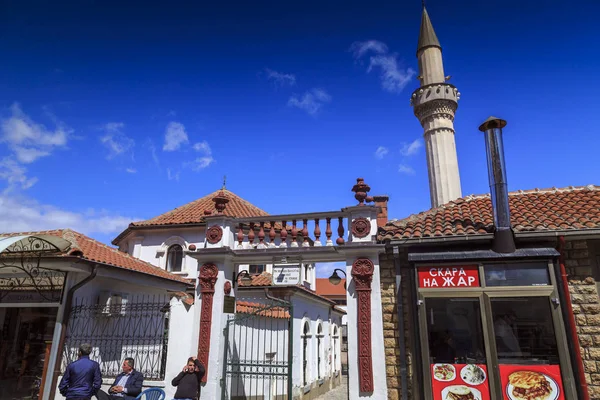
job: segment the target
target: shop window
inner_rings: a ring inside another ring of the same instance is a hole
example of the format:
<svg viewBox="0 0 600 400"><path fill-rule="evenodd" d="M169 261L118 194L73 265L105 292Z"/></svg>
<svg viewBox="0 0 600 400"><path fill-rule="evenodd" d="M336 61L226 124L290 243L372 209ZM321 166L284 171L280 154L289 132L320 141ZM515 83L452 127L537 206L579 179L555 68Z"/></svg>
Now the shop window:
<svg viewBox="0 0 600 400"><path fill-rule="evenodd" d="M303 384L305 387L308 383L308 340L310 336L310 326L307 321L304 326L302 341L303 339Z"/></svg>
<svg viewBox="0 0 600 400"><path fill-rule="evenodd" d="M486 284L489 287L518 286L546 286L551 284L548 269L548 263L529 263L527 264L486 264L484 267L484 272Z"/></svg>
<svg viewBox="0 0 600 400"><path fill-rule="evenodd" d="M442 363L453 363L462 364L471 363L484 364L486 360L479 298L428 298L426 302L427 320L429 336L429 344L431 364Z"/></svg>
<svg viewBox="0 0 600 400"><path fill-rule="evenodd" d="M519 298L491 298L492 315L498 356L500 364L517 364L525 362L529 364L559 364L557 344L553 323L550 300L546 297L523 297Z"/></svg>
<svg viewBox="0 0 600 400"><path fill-rule="evenodd" d="M317 330L317 363L318 379L321 379L321 362L322 342L322 326L323 325L319 324Z"/></svg>
<svg viewBox="0 0 600 400"><path fill-rule="evenodd" d="M167 270L171 272L181 272L182 270L183 254L183 250L182 246L178 244L173 244L175 245L170 246L167 253Z"/></svg>
<svg viewBox="0 0 600 400"><path fill-rule="evenodd" d="M249 267L248 272L252 275L259 275L263 273L265 269L265 265L249 265Z"/></svg>

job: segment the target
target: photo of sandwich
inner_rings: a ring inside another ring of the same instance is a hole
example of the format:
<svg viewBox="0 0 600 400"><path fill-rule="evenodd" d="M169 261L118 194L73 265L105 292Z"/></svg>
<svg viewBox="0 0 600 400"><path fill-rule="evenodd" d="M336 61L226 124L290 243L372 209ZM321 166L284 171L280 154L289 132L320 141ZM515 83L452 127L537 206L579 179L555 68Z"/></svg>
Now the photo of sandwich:
<svg viewBox="0 0 600 400"><path fill-rule="evenodd" d="M509 382L507 386L507 395L513 400L554 400L558 398L559 392L557 384L549 377L541 373L533 371L517 371L510 374L508 378Z"/></svg>
<svg viewBox="0 0 600 400"><path fill-rule="evenodd" d="M468 387L464 385L453 385L445 388L442 392L442 400L481 400L481 393L476 389Z"/></svg>

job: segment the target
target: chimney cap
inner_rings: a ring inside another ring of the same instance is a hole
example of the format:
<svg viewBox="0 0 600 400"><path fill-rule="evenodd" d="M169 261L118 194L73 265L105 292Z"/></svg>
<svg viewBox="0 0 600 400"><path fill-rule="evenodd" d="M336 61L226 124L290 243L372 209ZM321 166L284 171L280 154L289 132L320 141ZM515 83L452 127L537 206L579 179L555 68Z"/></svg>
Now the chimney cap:
<svg viewBox="0 0 600 400"><path fill-rule="evenodd" d="M504 128L507 124L508 123L504 120L493 116L490 116L489 118L484 121L484 123L479 126L479 131L484 132L487 130L496 128L500 128L500 129Z"/></svg>

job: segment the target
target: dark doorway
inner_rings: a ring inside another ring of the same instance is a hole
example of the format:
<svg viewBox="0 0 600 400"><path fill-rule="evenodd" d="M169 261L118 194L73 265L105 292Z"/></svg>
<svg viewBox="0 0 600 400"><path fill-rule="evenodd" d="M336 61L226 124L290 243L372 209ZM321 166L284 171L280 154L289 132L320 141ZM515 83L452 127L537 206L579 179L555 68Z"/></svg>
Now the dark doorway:
<svg viewBox="0 0 600 400"><path fill-rule="evenodd" d="M56 307L38 308L0 308L0 400L27 399L38 399L39 392L44 368L47 349L51 346L57 311Z"/></svg>

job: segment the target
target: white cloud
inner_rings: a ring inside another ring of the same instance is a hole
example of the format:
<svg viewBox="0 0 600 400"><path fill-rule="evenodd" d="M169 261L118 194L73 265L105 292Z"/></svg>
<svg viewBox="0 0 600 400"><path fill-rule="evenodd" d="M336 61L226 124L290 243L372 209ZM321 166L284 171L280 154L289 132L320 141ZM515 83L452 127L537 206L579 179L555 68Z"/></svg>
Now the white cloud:
<svg viewBox="0 0 600 400"><path fill-rule="evenodd" d="M382 159L387 155L389 151L388 148L387 148L383 146L379 146L375 152L375 157L378 159Z"/></svg>
<svg viewBox="0 0 600 400"><path fill-rule="evenodd" d="M413 142L409 143L404 143L402 148L400 149L400 153L404 156L411 156L417 153L419 149L423 146L421 139L415 139Z"/></svg>
<svg viewBox="0 0 600 400"><path fill-rule="evenodd" d="M212 151L209 145L206 141L202 141L194 144L193 149L200 153L204 156L196 158L194 162L192 163L193 167L192 168L197 171L203 169L207 167L215 161L212 155Z"/></svg>
<svg viewBox="0 0 600 400"><path fill-rule="evenodd" d="M210 154L211 154L211 150L209 144L205 141L204 141L194 144L193 148L195 151L204 152Z"/></svg>
<svg viewBox="0 0 600 400"><path fill-rule="evenodd" d="M126 168L126 172L133 174L137 173L137 170L133 168Z"/></svg>
<svg viewBox="0 0 600 400"><path fill-rule="evenodd" d="M388 48L386 44L382 42L375 40L368 40L370 41L355 42L351 45L350 50L353 54L356 59L362 58L366 53L370 51L379 54L384 54L388 52Z"/></svg>
<svg viewBox="0 0 600 400"><path fill-rule="evenodd" d="M18 162L26 164L31 163L39 158L50 155L55 148L64 148L67 144L69 136L73 131L66 127L59 121L55 119L56 128L52 130L41 124L35 122L22 111L19 104L15 103L10 107L11 115L8 119L2 119L0 126L1 131L0 142L6 143L16 158Z"/></svg>
<svg viewBox="0 0 600 400"><path fill-rule="evenodd" d="M179 181L180 176L180 172L175 172L177 173L172 172L170 168L167 168L167 174L168 180L172 180Z"/></svg>
<svg viewBox="0 0 600 400"><path fill-rule="evenodd" d="M189 143L189 139L186 131L184 125L178 122L171 121L167 126L165 133L165 142L163 146L163 151L174 151L180 149L181 145Z"/></svg>
<svg viewBox="0 0 600 400"><path fill-rule="evenodd" d="M65 228L69 228L88 235L93 233L114 234L123 231L132 220L139 220L139 218L124 217L104 210L99 211L91 210L81 213L69 211L50 205L40 203L32 199L21 196L11 196L6 194L0 194L0 226L15 232L33 231Z"/></svg>
<svg viewBox="0 0 600 400"><path fill-rule="evenodd" d="M296 78L294 74L290 74L282 73L266 68L265 71L267 75L267 79L273 81L275 85L284 86L288 85L293 87L296 83Z"/></svg>
<svg viewBox="0 0 600 400"><path fill-rule="evenodd" d="M11 157L6 157L0 160L0 179L7 181L8 185L4 192L7 193L18 187L23 190L29 189L32 186L37 182L37 178L28 178L26 174L28 169L18 163Z"/></svg>
<svg viewBox="0 0 600 400"><path fill-rule="evenodd" d="M367 72L370 72L377 68L380 69L380 77L382 88L387 91L393 93L400 93L411 80L416 73L412 68L408 68L404 69L399 67L398 56L396 53L388 53L388 47L383 43L378 41L370 40L372 41L358 42L353 43L350 49L356 59L360 59L370 52L376 53L370 57Z"/></svg>
<svg viewBox="0 0 600 400"><path fill-rule="evenodd" d="M403 174L410 175L414 175L415 173L414 169L413 168L409 166L404 164L400 164L399 167L398 172Z"/></svg>
<svg viewBox="0 0 600 400"><path fill-rule="evenodd" d="M332 98L325 90L317 88L313 88L303 94L301 98L295 95L291 97L288 101L288 106L296 107L305 111L311 115L316 115L320 110L324 104L331 102Z"/></svg>
<svg viewBox="0 0 600 400"><path fill-rule="evenodd" d="M110 159L123 154L131 150L135 146L135 141L124 134L122 130L124 127L124 123L116 123L114 122L105 124L102 128L104 135L99 139L109 151L106 159Z"/></svg>
<svg viewBox="0 0 600 400"><path fill-rule="evenodd" d="M207 167L215 161L213 157L211 156L204 156L202 157L196 158L194 162L193 163L193 169L197 171L203 169Z"/></svg>
<svg viewBox="0 0 600 400"><path fill-rule="evenodd" d="M385 90L392 93L400 93L411 80L415 73L413 69L409 68L405 70L398 68L397 56L395 55L379 55L371 57L369 66L367 71L371 72L374 67L380 67L381 71L380 75L382 87Z"/></svg>

